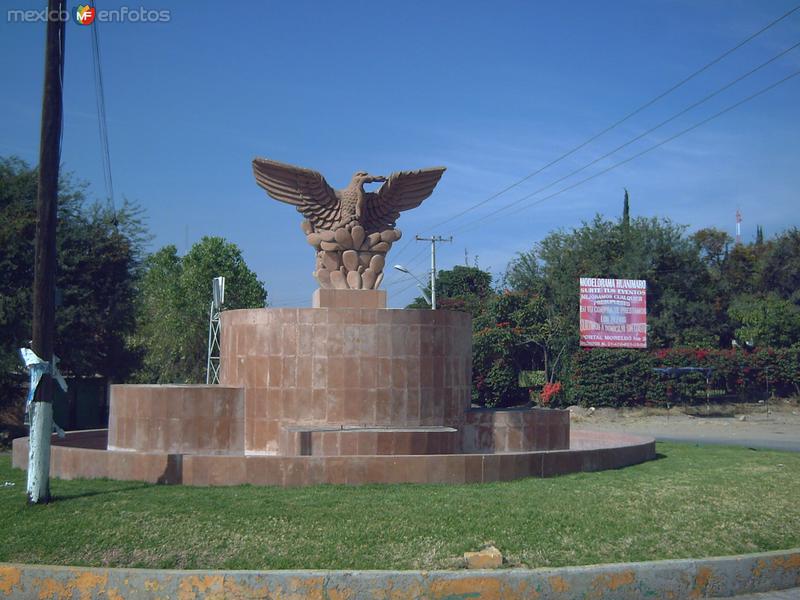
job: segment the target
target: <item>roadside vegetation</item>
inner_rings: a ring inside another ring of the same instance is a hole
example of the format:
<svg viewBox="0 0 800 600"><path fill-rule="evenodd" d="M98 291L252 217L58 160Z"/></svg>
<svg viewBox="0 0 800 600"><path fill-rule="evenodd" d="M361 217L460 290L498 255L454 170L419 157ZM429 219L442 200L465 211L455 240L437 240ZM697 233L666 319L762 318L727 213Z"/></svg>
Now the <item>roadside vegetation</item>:
<svg viewBox="0 0 800 600"><path fill-rule="evenodd" d="M473 402L485 406L509 406L531 402L545 406L665 406L680 403L754 401L800 394L800 230L793 227L768 238L759 226L756 238L737 245L727 232L709 227L694 232L665 218L638 218L631 215L631 202L626 191L621 218L597 217L570 230L553 231L511 261L502 277L493 284L492 275L476 266L459 266L439 273L437 292L441 308L468 311L473 315ZM639 279L647 281L648 350L579 349L579 277ZM707 383L705 373L695 372L675 378L654 374L653 367L696 367L713 369ZM421 296L411 306L422 309L428 305Z"/></svg>
<svg viewBox="0 0 800 600"><path fill-rule="evenodd" d="M67 173L60 178L59 191L55 352L61 358L60 369L67 378L116 382L177 383L205 383L208 316L212 276L223 275L229 280L226 308L264 307L268 295L263 284L246 265L239 247L218 237L206 237L198 241L182 257L172 245L153 251L145 212L135 202L124 201L118 206L92 200L88 186ZM0 158L0 350L0 447L7 445L11 438L26 434L22 424L22 407L28 375L20 359L19 348L29 346L31 330L37 170L18 158ZM63 415L65 409L56 402L55 412Z"/></svg>

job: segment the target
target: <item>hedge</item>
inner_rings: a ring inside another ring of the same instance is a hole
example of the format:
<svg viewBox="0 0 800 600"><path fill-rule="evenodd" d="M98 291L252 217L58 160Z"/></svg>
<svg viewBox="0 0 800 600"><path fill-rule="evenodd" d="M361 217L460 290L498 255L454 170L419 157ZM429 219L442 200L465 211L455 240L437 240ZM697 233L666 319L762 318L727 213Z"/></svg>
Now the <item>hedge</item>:
<svg viewBox="0 0 800 600"><path fill-rule="evenodd" d="M705 401L708 387L712 399L733 396L740 400L756 400L771 394L782 397L800 394L800 344L789 348L766 348L749 351L738 349L723 350L713 349L675 349L654 351L610 349L581 349L572 356L571 365L565 381L568 403L590 406L630 406L682 402ZM709 387L703 373L691 373L674 379L652 371L657 367L701 367L713 369Z"/></svg>

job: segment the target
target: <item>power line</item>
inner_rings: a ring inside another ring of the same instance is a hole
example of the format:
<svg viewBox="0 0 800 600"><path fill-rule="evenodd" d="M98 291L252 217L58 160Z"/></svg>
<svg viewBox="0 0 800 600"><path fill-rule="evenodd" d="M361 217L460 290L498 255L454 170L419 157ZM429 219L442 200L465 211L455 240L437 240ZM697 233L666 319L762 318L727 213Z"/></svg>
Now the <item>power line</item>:
<svg viewBox="0 0 800 600"><path fill-rule="evenodd" d="M747 97L671 136L652 146L575 183L565 187L560 190L542 198L523 207L519 210L526 210L543 202L581 185L593 179L646 154L684 135L769 91L800 74L800 70L795 72ZM508 208L502 207L483 216L480 221L457 228L453 231L473 228L479 224L483 224L486 220ZM525 195L520 200L528 199L536 193Z"/></svg>
<svg viewBox="0 0 800 600"><path fill-rule="evenodd" d="M399 290L395 290L394 294L399 295L403 293L409 289L417 284L416 280L413 280L413 278L411 278L411 282L409 283L404 287ZM401 281L400 283L405 283L405 281Z"/></svg>
<svg viewBox="0 0 800 600"><path fill-rule="evenodd" d="M684 85L774 26L788 17L799 9L799 4L732 47L656 96L638 107L623 117L578 145L529 174L490 196L444 220L432 225L427 231L437 228L485 204L534 177L543 171L575 153L603 135L614 129ZM395 256L396 259L407 249L411 241L410 239Z"/></svg>
<svg viewBox="0 0 800 600"><path fill-rule="evenodd" d="M583 171L597 163L611 156L626 147L636 142L718 95L780 58L799 47L800 41L721 87L654 126L620 145L599 157L542 187L488 214L493 215L513 207L526 199L538 194L571 177ZM469 227L472 223L468 222L454 229L456 231Z"/></svg>
<svg viewBox="0 0 800 600"><path fill-rule="evenodd" d="M98 125L107 201L111 206L114 226L118 225L115 206L108 131L100 53L99 34L99 23L96 18L91 26L92 30L92 37L91 41L93 60L93 69L98 117ZM94 9L94 0L89 3Z"/></svg>

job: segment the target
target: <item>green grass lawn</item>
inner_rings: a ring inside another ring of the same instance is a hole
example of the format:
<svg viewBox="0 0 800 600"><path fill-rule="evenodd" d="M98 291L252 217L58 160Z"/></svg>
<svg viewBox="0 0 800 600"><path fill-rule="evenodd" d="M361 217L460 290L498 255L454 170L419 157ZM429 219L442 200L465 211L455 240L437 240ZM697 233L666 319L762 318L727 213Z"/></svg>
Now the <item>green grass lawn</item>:
<svg viewBox="0 0 800 600"><path fill-rule="evenodd" d="M52 481L53 502L47 506L25 507L24 472L10 468L10 455L0 456L0 481L15 481L14 487L0 487L0 561L81 565L174 568L274 569L307 568L350 569L428 569L457 567L460 555L489 541L497 545L513 565L533 567L712 556L800 547L800 454L660 443L660 459L621 470L492 484L450 485L323 486L295 489L249 487L199 488L101 480Z"/></svg>

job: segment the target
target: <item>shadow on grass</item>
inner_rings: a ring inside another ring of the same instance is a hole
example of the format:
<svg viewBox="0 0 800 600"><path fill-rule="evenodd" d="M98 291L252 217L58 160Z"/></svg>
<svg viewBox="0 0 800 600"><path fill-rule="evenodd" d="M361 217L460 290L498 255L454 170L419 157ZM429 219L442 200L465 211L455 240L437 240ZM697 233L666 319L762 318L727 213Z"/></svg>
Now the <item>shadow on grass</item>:
<svg viewBox="0 0 800 600"><path fill-rule="evenodd" d="M617 467L610 469L605 469L601 471L596 471L594 472L613 471L624 471L631 468L648 464L654 462L669 458L668 456L657 451L652 459L649 459L642 462L630 465L626 465Z"/></svg>
<svg viewBox="0 0 800 600"><path fill-rule="evenodd" d="M83 498L106 495L143 489L150 487L154 487L150 484L141 482L122 487L118 487L113 489L104 490L81 491L73 493L61 493L52 495L50 502L52 503L63 502Z"/></svg>

